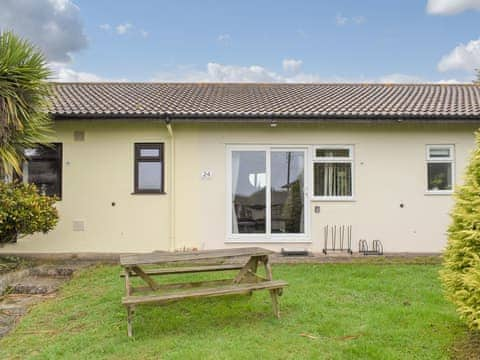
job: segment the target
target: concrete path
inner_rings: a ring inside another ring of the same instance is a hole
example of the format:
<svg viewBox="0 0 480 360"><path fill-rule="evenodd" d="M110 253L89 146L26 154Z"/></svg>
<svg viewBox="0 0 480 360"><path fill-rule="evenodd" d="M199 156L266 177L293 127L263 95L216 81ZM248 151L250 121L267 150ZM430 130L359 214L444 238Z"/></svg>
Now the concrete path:
<svg viewBox="0 0 480 360"><path fill-rule="evenodd" d="M74 271L86 265L40 265L28 269L24 269L0 275L0 338L12 330L21 317L26 313L31 306L45 300L56 296L56 292L61 285L70 279Z"/></svg>

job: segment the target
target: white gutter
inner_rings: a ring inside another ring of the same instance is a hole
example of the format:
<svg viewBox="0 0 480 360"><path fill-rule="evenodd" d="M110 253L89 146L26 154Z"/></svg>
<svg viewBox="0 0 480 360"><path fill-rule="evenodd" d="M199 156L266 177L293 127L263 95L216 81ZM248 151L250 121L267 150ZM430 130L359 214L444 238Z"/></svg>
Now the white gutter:
<svg viewBox="0 0 480 360"><path fill-rule="evenodd" d="M169 184L170 210L170 241L169 243L170 251L175 251L175 188L175 140L173 130L169 118L167 117L165 122L168 132L170 136L170 143L169 170L170 175L169 178Z"/></svg>

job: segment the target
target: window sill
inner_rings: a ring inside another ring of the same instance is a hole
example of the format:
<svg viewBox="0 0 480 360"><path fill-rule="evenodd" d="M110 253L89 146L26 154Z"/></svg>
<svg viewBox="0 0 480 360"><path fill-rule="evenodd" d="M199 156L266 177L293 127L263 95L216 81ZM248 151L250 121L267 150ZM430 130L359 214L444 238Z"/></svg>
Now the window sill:
<svg viewBox="0 0 480 360"><path fill-rule="evenodd" d="M312 243L312 240L308 238L299 239L291 238L287 239L271 238L228 238L223 242L227 244L256 243L274 244L277 243L281 244L284 243L299 243L308 244Z"/></svg>
<svg viewBox="0 0 480 360"><path fill-rule="evenodd" d="M167 195L167 193L162 191L144 191L140 192L132 192L131 195Z"/></svg>
<svg viewBox="0 0 480 360"><path fill-rule="evenodd" d="M452 191L426 191L424 194L424 195L429 196L434 196L438 195L443 196L450 196L454 194L454 192Z"/></svg>
<svg viewBox="0 0 480 360"><path fill-rule="evenodd" d="M311 200L313 202L356 202L356 199L352 197L338 198L334 198L316 197L312 197Z"/></svg>

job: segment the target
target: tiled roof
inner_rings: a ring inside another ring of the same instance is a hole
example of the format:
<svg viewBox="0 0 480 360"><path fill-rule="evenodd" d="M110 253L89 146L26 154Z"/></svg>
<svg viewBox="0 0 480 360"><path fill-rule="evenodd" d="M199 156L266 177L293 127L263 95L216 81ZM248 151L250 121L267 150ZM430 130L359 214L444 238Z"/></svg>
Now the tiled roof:
<svg viewBox="0 0 480 360"><path fill-rule="evenodd" d="M359 118L420 118L443 119L473 119L480 120L480 86L471 84L319 84L290 84L226 83L56 83L51 113L57 118L82 117L163 117L169 116L173 118L300 118L310 119Z"/></svg>

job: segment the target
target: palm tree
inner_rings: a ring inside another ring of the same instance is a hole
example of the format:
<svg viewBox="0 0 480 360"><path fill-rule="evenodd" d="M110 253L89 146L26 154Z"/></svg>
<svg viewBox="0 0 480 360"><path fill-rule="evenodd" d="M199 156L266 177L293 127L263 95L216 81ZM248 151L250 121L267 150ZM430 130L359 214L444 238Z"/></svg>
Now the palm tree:
<svg viewBox="0 0 480 360"><path fill-rule="evenodd" d="M18 37L11 32L7 31L0 34L0 173L11 175L13 171L20 174L22 161L24 160L24 150L39 144L49 143L49 136L52 132L52 123L48 115L47 110L50 88L48 81L51 73L47 66L43 54L29 42Z"/></svg>
<svg viewBox="0 0 480 360"><path fill-rule="evenodd" d="M480 86L480 69L476 69L476 78L473 82L476 84L479 84Z"/></svg>

